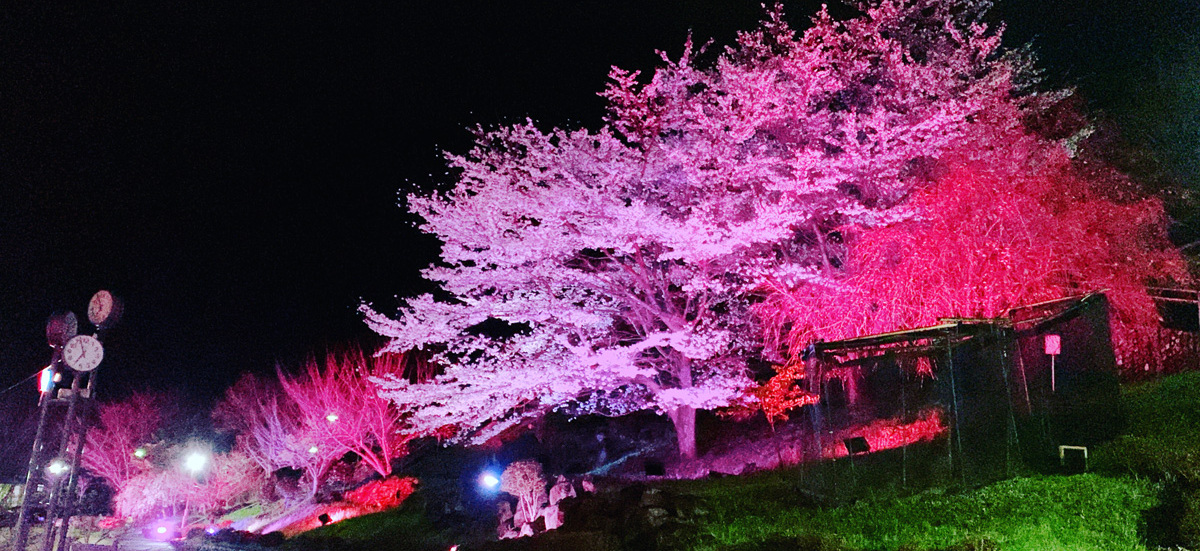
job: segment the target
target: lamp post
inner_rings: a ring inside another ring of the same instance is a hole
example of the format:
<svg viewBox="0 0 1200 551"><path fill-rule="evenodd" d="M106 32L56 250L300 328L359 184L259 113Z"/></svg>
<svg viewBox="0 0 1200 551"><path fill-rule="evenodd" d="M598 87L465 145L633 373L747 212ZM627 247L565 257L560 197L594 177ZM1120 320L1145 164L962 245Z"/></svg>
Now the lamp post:
<svg viewBox="0 0 1200 551"><path fill-rule="evenodd" d="M210 462L210 455L206 450L194 449L185 455L182 466L192 477L198 486L200 478ZM180 535L186 538L187 534L184 531L190 505L190 501L191 491L185 495L185 507L182 514L180 524Z"/></svg>

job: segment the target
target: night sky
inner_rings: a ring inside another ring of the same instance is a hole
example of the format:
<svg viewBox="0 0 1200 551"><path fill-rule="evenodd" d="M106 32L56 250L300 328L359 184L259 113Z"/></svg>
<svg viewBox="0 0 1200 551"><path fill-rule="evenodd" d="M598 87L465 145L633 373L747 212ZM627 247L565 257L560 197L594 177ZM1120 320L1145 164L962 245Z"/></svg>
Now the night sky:
<svg viewBox="0 0 1200 551"><path fill-rule="evenodd" d="M454 1L405 3L278 2L279 7L213 7L213 2L74 2L63 5L33 2L0 10L0 391L48 362L43 323L53 310L70 309L82 315L92 292L107 288L125 301L125 319L108 337L99 382L102 395L116 396L140 387L174 389L202 403L214 397L242 371L264 372L339 345L377 343L355 311L362 298L388 310L396 300L425 290L416 271L433 260L437 244L416 232L399 202L404 193L448 182L439 150L464 151L470 144L467 127L517 122L528 116L548 126L598 126L604 110L600 92L610 65L650 71L657 63L656 48L677 55L688 33L728 45L736 30L752 28L762 12L758 0ZM1173 88L1158 77L1189 65L1200 91L1200 56L1188 59L1190 33L1200 22L1194 2L1182 0L1090 2L1011 0L999 4L996 15L1009 21L1009 45L1033 41L1050 82L1079 85L1094 107L1129 125L1145 143L1156 143L1180 128L1155 124L1144 98ZM792 21L803 22L819 2L787 2ZM0 400L33 400L32 381ZM1158 99L1162 105L1190 105L1185 86L1182 98Z"/></svg>

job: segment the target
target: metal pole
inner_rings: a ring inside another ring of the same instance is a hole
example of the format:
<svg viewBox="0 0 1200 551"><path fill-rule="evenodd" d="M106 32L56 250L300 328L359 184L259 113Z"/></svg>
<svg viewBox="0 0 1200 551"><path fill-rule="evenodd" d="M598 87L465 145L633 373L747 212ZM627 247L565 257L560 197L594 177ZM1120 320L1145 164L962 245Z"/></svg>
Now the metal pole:
<svg viewBox="0 0 1200 551"><path fill-rule="evenodd" d="M42 551L51 551L54 541L55 529L54 524L59 502L62 485L62 477L58 477L51 483L51 493L48 501L45 525L46 529ZM73 377L70 396L68 400L68 407L64 423L64 431L60 438L57 457L61 457L66 453L69 442L69 436L74 430L72 424L74 420L74 416L80 390L80 382L81 374L75 373Z"/></svg>
<svg viewBox="0 0 1200 551"><path fill-rule="evenodd" d="M1051 385L1052 393L1056 393L1056 376L1055 355L1051 355Z"/></svg>
<svg viewBox="0 0 1200 551"><path fill-rule="evenodd" d="M40 453L47 417L47 412L55 389L51 388L48 392L41 392L39 403L39 417L27 470L23 498L17 521L17 533L14 544L15 551L25 551L29 529L31 502L34 491L34 473L40 471L38 457ZM51 367L57 369L61 351L60 347L56 347L52 355Z"/></svg>
<svg viewBox="0 0 1200 551"><path fill-rule="evenodd" d="M966 464L961 441L961 420L959 416L961 412L957 394L957 387L953 357L953 342L958 335L958 325L946 334L946 350L949 369L952 401L953 431L953 443L949 446L952 450L951 466L953 470L953 456L956 452L959 462L960 476L963 486L966 487Z"/></svg>
<svg viewBox="0 0 1200 551"><path fill-rule="evenodd" d="M61 529L56 548L60 551L67 551L66 541L69 529L70 519L74 512L78 501L76 497L76 490L79 478L78 474L87 432L87 424L79 420L77 434L77 441L70 465L67 496L68 501L64 509ZM97 372L93 371L88 375L87 397L90 401L94 396L94 385Z"/></svg>
<svg viewBox="0 0 1200 551"><path fill-rule="evenodd" d="M901 365L900 369L901 381L901 386L902 418L906 420L910 419L907 407L907 402L906 398L908 381L905 380L908 374L905 368ZM907 488L907 450L910 445L906 442L902 447L902 488Z"/></svg>

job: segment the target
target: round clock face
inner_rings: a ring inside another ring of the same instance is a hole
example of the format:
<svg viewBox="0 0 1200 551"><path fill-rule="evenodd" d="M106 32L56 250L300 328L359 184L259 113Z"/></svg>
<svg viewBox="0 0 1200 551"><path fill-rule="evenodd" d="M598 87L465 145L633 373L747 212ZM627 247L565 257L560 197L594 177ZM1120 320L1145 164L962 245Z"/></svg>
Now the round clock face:
<svg viewBox="0 0 1200 551"><path fill-rule="evenodd" d="M46 332L48 341L51 347L55 347L62 346L67 341L78 333L78 322L74 312L68 312L56 313L51 316L47 323Z"/></svg>
<svg viewBox="0 0 1200 551"><path fill-rule="evenodd" d="M79 335L70 339L63 348L62 355L64 362L74 370L83 372L90 371L96 368L103 358L103 347L99 340L89 335Z"/></svg>
<svg viewBox="0 0 1200 551"><path fill-rule="evenodd" d="M114 299L110 292L105 290L101 290L92 297L89 303L87 312L88 318L93 324L98 326L108 319L112 315L114 308Z"/></svg>

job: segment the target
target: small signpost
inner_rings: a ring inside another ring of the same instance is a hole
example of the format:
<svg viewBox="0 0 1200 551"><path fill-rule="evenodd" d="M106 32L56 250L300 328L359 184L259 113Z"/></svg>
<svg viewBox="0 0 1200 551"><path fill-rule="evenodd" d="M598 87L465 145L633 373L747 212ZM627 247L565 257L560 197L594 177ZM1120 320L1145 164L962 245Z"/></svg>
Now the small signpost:
<svg viewBox="0 0 1200 551"><path fill-rule="evenodd" d="M1052 393L1056 392L1056 373L1055 360L1057 355L1061 354L1061 336L1057 334L1046 334L1044 340L1044 348L1045 354L1049 355L1051 360L1051 387Z"/></svg>

